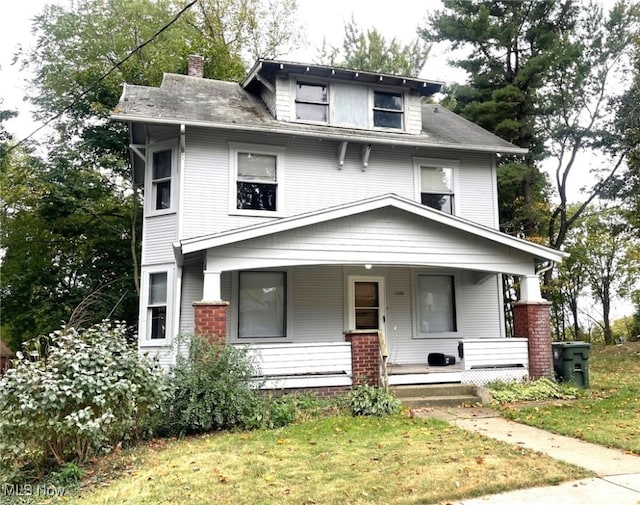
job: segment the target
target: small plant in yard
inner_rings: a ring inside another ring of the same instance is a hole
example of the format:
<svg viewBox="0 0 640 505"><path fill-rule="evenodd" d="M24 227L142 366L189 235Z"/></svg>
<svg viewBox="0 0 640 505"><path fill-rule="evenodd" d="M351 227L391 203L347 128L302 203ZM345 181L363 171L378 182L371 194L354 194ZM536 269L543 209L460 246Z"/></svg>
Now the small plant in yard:
<svg viewBox="0 0 640 505"><path fill-rule="evenodd" d="M567 383L560 384L545 378L527 381L513 381L507 382L497 381L486 385L491 391L494 401L501 404L522 401L534 401L555 400L559 399L570 400L578 398L583 394L581 390Z"/></svg>
<svg viewBox="0 0 640 505"><path fill-rule="evenodd" d="M137 351L127 343L125 325L104 322L85 330L72 329L54 332L33 342L25 352L18 352L15 364L0 380L0 469L5 479L17 478L24 479L28 470L41 477L51 463L60 466L66 475L73 470L72 466L62 466L72 461L81 464L93 455L107 451L120 441L137 438L149 429L153 413L164 403L167 390L165 376L155 363L139 357Z"/></svg>
<svg viewBox="0 0 640 505"><path fill-rule="evenodd" d="M387 392L382 388L374 387L366 384L357 386L350 391L348 395L348 402L350 406L352 414L356 416L381 416L398 414L401 409L401 404L393 395Z"/></svg>
<svg viewBox="0 0 640 505"><path fill-rule="evenodd" d="M163 430L168 435L182 435L204 433L215 430L235 428L256 428L264 425L265 417L265 405L253 380L254 367L245 349L222 344L212 343L207 337L182 336L181 340L187 339L188 351L186 356L178 354L177 362L170 373L172 392L167 408L166 421Z"/></svg>

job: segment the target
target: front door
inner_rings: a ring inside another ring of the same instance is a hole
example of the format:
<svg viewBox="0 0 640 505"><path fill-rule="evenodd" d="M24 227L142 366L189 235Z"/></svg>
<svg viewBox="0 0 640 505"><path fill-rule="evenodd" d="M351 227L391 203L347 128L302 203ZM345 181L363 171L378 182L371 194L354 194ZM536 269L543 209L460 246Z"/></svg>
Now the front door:
<svg viewBox="0 0 640 505"><path fill-rule="evenodd" d="M384 277L356 276L351 276L349 280L349 328L359 330L384 330L384 325L386 320L385 307Z"/></svg>

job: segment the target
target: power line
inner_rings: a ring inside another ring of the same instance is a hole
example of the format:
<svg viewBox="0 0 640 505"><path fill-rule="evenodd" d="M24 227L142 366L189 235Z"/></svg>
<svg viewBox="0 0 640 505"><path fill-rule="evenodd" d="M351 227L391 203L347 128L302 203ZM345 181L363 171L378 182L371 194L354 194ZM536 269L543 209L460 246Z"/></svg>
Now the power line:
<svg viewBox="0 0 640 505"><path fill-rule="evenodd" d="M5 154L7 154L24 143L49 124L60 117L78 103L78 101L93 90L105 79L143 48L154 40L172 25L189 9L199 0L193 0L177 13L172 20L161 28L157 32L144 42L131 51L127 56L115 64L105 73L87 88L73 98L73 101L58 113L47 120L40 126L20 141L6 149Z"/></svg>

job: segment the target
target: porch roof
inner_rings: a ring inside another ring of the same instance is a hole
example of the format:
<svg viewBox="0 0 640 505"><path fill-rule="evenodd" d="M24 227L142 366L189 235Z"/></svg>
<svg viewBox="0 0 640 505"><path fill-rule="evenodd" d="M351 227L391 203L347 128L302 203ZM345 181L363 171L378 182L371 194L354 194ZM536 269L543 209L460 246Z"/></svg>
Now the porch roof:
<svg viewBox="0 0 640 505"><path fill-rule="evenodd" d="M284 218L217 233L181 240L173 244L175 256L180 264L184 255L284 232L343 218L387 208L397 209L430 222L446 226L450 229L471 235L531 256L536 260L558 262L567 257L567 253L543 246L511 236L489 227L424 206L416 202L394 194L385 194L379 196Z"/></svg>

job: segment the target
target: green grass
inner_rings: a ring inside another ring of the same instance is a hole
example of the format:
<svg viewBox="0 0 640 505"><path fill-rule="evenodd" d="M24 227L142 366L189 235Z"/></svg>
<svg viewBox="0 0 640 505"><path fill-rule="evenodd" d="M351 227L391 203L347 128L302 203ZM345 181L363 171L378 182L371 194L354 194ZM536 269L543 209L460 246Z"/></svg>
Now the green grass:
<svg viewBox="0 0 640 505"><path fill-rule="evenodd" d="M214 434L182 440L156 441L102 460L83 484L80 496L66 498L58 503L99 505L128 503L136 505L170 503L174 505L197 503L244 504L421 504L438 503L513 489L552 484L587 476L587 472L517 446L498 442L455 428L442 421L399 416L384 418L333 416L292 425L280 430Z"/></svg>
<svg viewBox="0 0 640 505"><path fill-rule="evenodd" d="M552 401L541 404L515 403L504 405L501 409L506 416L517 421L565 435L611 447L615 447L634 453L640 454L640 342L607 347L601 346L592 346L588 362L590 375L591 389L587 390L582 398L569 401Z"/></svg>

